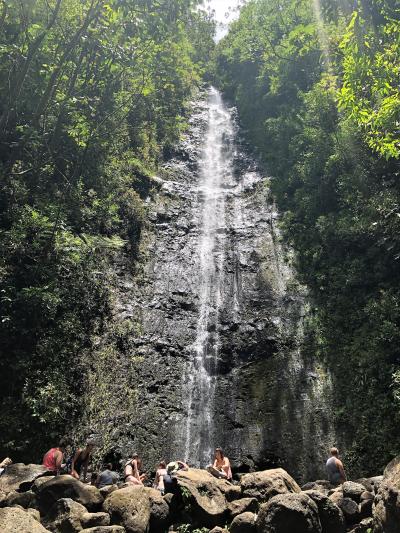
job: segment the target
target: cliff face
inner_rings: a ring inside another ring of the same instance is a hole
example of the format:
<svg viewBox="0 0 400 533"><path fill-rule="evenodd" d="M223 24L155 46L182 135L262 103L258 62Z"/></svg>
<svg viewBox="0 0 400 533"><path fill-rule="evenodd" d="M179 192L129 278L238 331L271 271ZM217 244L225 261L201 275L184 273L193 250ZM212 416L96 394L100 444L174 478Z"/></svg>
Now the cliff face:
<svg viewBox="0 0 400 533"><path fill-rule="evenodd" d="M211 458L213 447L222 445L235 467L243 470L281 464L300 479L322 476L326 453L334 438L330 422L330 377L305 349L304 319L308 312L306 291L297 283L291 265L291 252L282 245L278 227L278 214L270 197L268 183L241 145L234 111L227 108L216 91L211 90L208 95L194 103L189 132L157 180L158 192L149 202L150 222L142 240L140 268L134 274L122 263L119 273L119 289L115 299L115 328L112 347L99 338L99 353L93 360L92 376L86 394L91 398L82 429L100 434L103 451L117 449L123 456L136 448L151 467L161 458L186 460L193 464L204 466Z"/></svg>

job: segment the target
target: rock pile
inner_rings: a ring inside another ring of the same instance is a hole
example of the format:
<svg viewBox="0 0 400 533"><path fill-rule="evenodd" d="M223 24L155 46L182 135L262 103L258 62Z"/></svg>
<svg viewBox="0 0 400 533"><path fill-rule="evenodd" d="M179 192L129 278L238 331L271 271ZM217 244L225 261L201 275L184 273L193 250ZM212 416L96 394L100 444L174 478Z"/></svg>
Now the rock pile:
<svg viewBox="0 0 400 533"><path fill-rule="evenodd" d="M400 457L388 465L383 476L346 482L342 486L333 488L325 481L310 482L301 489L286 471L279 468L243 475L238 486L215 478L205 471L194 469L177 474L177 491L162 497L157 490L145 487L113 486L101 491L69 476L48 477L37 465L13 465L12 469L0 478L0 532L5 533L162 533L166 531L188 531L192 528L205 528L214 533L233 533L365 533L400 533Z"/></svg>

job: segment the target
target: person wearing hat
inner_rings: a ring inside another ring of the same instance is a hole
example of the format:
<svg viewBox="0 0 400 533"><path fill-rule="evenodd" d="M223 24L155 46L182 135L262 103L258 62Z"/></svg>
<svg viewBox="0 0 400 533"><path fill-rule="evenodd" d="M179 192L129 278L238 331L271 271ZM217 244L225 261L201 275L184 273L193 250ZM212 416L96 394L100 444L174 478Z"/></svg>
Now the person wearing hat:
<svg viewBox="0 0 400 533"><path fill-rule="evenodd" d="M146 474L140 474L140 470L142 466L142 462L137 453L133 453L131 458L126 464L124 474L125 478L125 482L135 485L141 486L146 478Z"/></svg>
<svg viewBox="0 0 400 533"><path fill-rule="evenodd" d="M88 465L90 461L93 450L95 446L95 442L93 438L89 438L86 443L86 447L84 449L78 448L72 460L71 467L71 474L74 478L79 479L83 468L83 481L86 482Z"/></svg>
<svg viewBox="0 0 400 533"><path fill-rule="evenodd" d="M177 479L175 475L178 471L186 471L190 468L187 464L181 461L174 461L167 464L166 472L163 476L164 493L170 493L174 494L177 490Z"/></svg>

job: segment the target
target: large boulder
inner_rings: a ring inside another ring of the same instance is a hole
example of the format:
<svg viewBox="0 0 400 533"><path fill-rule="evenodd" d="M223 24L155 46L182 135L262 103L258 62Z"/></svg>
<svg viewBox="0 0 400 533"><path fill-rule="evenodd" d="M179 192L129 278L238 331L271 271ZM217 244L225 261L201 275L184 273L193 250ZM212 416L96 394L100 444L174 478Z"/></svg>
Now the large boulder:
<svg viewBox="0 0 400 533"><path fill-rule="evenodd" d="M151 506L150 499L148 493L144 487L129 486L113 491L106 499L103 505L103 509L110 515L111 521L111 525L119 525L124 527L127 533L145 533L149 530Z"/></svg>
<svg viewBox="0 0 400 533"><path fill-rule="evenodd" d="M169 515L170 513L168 504L158 490L151 488L146 488L145 490L148 496L150 503L150 522L149 526L152 533L162 533L168 529L169 521Z"/></svg>
<svg viewBox="0 0 400 533"><path fill-rule="evenodd" d="M350 481L347 481L342 485L343 495L346 498L350 498L358 503L359 501L360 503L361 494L366 491L365 490L365 486L363 484Z"/></svg>
<svg viewBox="0 0 400 533"><path fill-rule="evenodd" d="M47 514L52 508L55 503L62 498L69 498L79 503L87 508L87 510L95 512L100 509L104 500L98 489L93 486L85 484L68 475L63 475L54 477L45 483L40 484L36 489L36 497L39 510L43 514Z"/></svg>
<svg viewBox="0 0 400 533"><path fill-rule="evenodd" d="M359 521L360 517L359 507L357 503L353 500L351 498L343 497L337 504L343 512L345 519L347 524L354 524Z"/></svg>
<svg viewBox="0 0 400 533"><path fill-rule="evenodd" d="M0 529L1 533L44 533L48 532L32 515L32 514L18 507L9 507L0 509Z"/></svg>
<svg viewBox="0 0 400 533"><path fill-rule="evenodd" d="M107 526L110 522L110 518L108 514L104 512L93 513L89 513L85 507L79 503L69 498L62 498L55 503L50 511L47 515L44 521L47 528L55 533L75 533L79 532L83 529L98 526Z"/></svg>
<svg viewBox="0 0 400 533"><path fill-rule="evenodd" d="M37 478L48 474L48 470L41 465L32 464L26 465L22 463L16 463L7 467L2 476L0 476L0 491L1 491L7 494L13 491L17 491L23 492L29 490L34 482Z"/></svg>
<svg viewBox="0 0 400 533"><path fill-rule="evenodd" d="M36 494L30 490L25 492L19 492L13 491L9 493L4 501L0 503L0 507L12 507L18 505L26 509L30 507L36 507Z"/></svg>
<svg viewBox="0 0 400 533"><path fill-rule="evenodd" d="M261 505L256 524L258 533L322 533L322 529L318 513L318 507L311 498L305 493L286 493L272 497L268 502Z"/></svg>
<svg viewBox="0 0 400 533"><path fill-rule="evenodd" d="M317 480L315 481L306 483L306 484L301 487L302 491L314 490L322 493L328 495L329 490L333 487L332 486L330 482L326 480Z"/></svg>
<svg viewBox="0 0 400 533"><path fill-rule="evenodd" d="M190 507L190 516L194 524L204 527L211 528L224 525L228 516L228 504L227 500L232 494L232 487L235 487L225 480L215 478L205 470L193 469L186 471L182 471L177 474L178 485L181 489L185 505Z"/></svg>
<svg viewBox="0 0 400 533"><path fill-rule="evenodd" d="M286 471L280 468L246 474L241 477L240 481L243 497L253 497L261 502L265 502L274 496L281 494L292 493L300 493L301 489L295 481Z"/></svg>
<svg viewBox="0 0 400 533"><path fill-rule="evenodd" d="M251 512L244 512L244 513L237 515L233 520L231 524L229 529L230 533L256 533L256 521L257 515Z"/></svg>
<svg viewBox="0 0 400 533"><path fill-rule="evenodd" d="M232 520L236 516L243 513L247 512L251 512L253 513L257 512L258 508L258 502L256 498L243 498L233 501L228 504L228 511Z"/></svg>
<svg viewBox="0 0 400 533"><path fill-rule="evenodd" d="M374 528L374 533L400 533L400 456L398 456L386 467L383 478L381 482L376 496L373 510Z"/></svg>
<svg viewBox="0 0 400 533"><path fill-rule="evenodd" d="M316 490L308 490L304 492L314 501L317 506L322 529L322 533L345 533L345 522L343 514L340 508L332 502L332 500L324 494Z"/></svg>

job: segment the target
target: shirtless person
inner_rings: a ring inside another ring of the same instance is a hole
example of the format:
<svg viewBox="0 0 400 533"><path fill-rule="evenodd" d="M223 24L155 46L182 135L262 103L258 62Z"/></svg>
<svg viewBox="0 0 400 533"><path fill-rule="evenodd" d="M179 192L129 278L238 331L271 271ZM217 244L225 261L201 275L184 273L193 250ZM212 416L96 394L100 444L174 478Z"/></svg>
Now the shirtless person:
<svg viewBox="0 0 400 533"><path fill-rule="evenodd" d="M165 491L164 480L164 475L167 475L166 461L160 461L156 474L154 482L154 488L160 491L161 495L164 495Z"/></svg>
<svg viewBox="0 0 400 533"><path fill-rule="evenodd" d="M218 447L215 450L215 456L213 465L208 466L207 469L213 476L220 478L227 479L228 481L232 480L232 475L230 463L229 459L225 456L222 449Z"/></svg>
<svg viewBox="0 0 400 533"><path fill-rule="evenodd" d="M330 449L331 457L327 460L326 464L326 468L328 473L328 479L332 485L336 485L343 484L346 480L346 475L344 469L343 464L338 458L338 448L334 447Z"/></svg>

